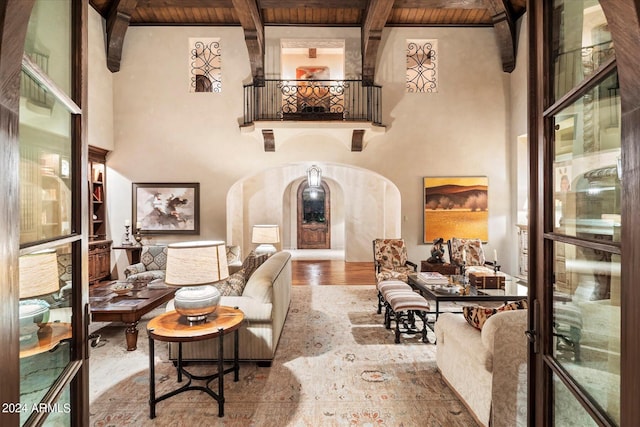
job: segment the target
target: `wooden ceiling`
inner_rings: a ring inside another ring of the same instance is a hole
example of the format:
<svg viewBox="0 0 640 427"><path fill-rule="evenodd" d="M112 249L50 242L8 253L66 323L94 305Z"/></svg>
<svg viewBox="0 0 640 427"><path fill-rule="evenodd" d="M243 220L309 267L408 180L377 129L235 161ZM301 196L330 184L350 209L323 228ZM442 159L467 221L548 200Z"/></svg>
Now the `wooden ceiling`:
<svg viewBox="0 0 640 427"><path fill-rule="evenodd" d="M189 25L242 26L250 55L254 80L261 78L264 49L264 27L276 25L319 26L339 26L360 27L363 41L363 79L373 81L374 64L382 29L389 26L494 26L505 72L511 72L515 66L515 22L525 11L526 0L301 0L90 0L90 4L107 20L108 66L113 71L118 71L124 36L129 25Z"/></svg>

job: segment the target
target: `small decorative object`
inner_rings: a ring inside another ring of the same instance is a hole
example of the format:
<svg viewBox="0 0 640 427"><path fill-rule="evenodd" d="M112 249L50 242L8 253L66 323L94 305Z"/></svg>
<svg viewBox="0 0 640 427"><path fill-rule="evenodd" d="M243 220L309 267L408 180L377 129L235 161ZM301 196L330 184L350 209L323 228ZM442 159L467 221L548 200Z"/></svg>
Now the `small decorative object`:
<svg viewBox="0 0 640 427"><path fill-rule="evenodd" d="M116 284L112 285L111 290L115 293L120 296L125 295L130 293L134 286L132 283L128 283L118 282Z"/></svg>
<svg viewBox="0 0 640 427"><path fill-rule="evenodd" d="M205 321L208 316L217 310L221 295L218 289L210 284L229 277L227 261L225 242L221 241L199 241L170 244L168 248L165 281L166 285L183 287L175 293L174 302L175 310L180 314L186 317L190 324L196 324Z"/></svg>
<svg viewBox="0 0 640 427"><path fill-rule="evenodd" d="M427 260L427 262L432 263L440 264L444 263L444 259L445 249L443 244L444 240L441 236L433 240L433 246L431 250L431 256Z"/></svg>
<svg viewBox="0 0 640 427"><path fill-rule="evenodd" d="M141 231L141 223L139 220L137 223L136 221L135 238L134 236L137 245L140 246L142 245L141 240L142 240Z"/></svg>
<svg viewBox="0 0 640 427"><path fill-rule="evenodd" d="M259 245L255 250L256 255L266 254L269 256L273 255L277 250L273 243L279 243L279 225L254 225L252 233L252 243L259 244Z"/></svg>
<svg viewBox="0 0 640 427"><path fill-rule="evenodd" d="M124 245L132 245L132 243L130 240L130 222L129 220L125 220L125 224L124 225L125 229L125 233L122 240L121 244Z"/></svg>

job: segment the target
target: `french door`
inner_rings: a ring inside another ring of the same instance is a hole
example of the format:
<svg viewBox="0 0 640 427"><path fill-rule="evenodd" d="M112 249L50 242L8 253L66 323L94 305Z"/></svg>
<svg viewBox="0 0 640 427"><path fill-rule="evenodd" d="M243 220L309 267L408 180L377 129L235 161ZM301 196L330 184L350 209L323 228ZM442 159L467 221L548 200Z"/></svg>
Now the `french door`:
<svg viewBox="0 0 640 427"><path fill-rule="evenodd" d="M0 0L0 22L2 37L0 41L0 82L3 94L0 127L3 137L1 162L3 173L0 229L2 234L1 296L2 330L0 341L3 350L0 424L4 426L25 426L55 425L82 426L88 424L88 375L86 329L88 321L87 247L86 243L87 203L83 194L87 194L86 169L86 144L83 140L85 117L82 107L86 105L86 36L87 2L80 0Z"/></svg>
<svg viewBox="0 0 640 427"><path fill-rule="evenodd" d="M638 151L636 138L640 123L628 113L640 104L640 98L634 98L638 68L628 57L638 56L640 47L632 35L640 33L634 1L546 0L541 2L530 1L528 7L531 43L530 63L532 88L530 101L531 171L530 275L532 308L530 319L530 424L544 426L606 426L631 425L639 419L640 412L630 396L639 379L631 349L638 347L639 336L632 332L637 326L638 310L633 308L639 296L634 280L639 270L632 256L639 246L632 233L639 227L632 222L639 207L638 192Z"/></svg>

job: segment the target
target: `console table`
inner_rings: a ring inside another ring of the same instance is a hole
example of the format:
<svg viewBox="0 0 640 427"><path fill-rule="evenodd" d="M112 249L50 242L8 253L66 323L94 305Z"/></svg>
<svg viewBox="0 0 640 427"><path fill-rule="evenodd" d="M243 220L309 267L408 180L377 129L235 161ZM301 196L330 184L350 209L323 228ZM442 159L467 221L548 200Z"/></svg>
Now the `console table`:
<svg viewBox="0 0 640 427"><path fill-rule="evenodd" d="M236 307L219 306L214 314L209 316L203 323L191 325L187 319L174 311L167 312L152 319L147 326L149 341L150 387L150 419L156 418L156 404L161 401L185 391L196 390L205 392L218 402L218 417L224 417L224 375L233 372L235 382L239 381L238 332L244 318L244 313ZM183 373L188 379L187 383L181 387L157 397L155 393L155 375L154 344L155 340L178 343L177 376L177 381L181 383ZM187 371L182 364L182 343L206 340L218 337L218 349L217 372L206 376L195 375ZM234 353L233 364L230 368L224 369L223 336L234 331ZM218 381L218 389L217 393L208 387L216 377ZM192 380L200 380L206 383L202 386L191 385Z"/></svg>

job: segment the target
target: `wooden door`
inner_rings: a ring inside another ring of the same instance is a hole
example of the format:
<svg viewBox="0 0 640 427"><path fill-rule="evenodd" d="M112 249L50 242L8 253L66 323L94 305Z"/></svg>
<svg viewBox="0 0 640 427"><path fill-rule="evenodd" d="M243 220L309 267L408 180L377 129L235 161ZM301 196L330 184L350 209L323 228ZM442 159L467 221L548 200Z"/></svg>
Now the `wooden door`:
<svg viewBox="0 0 640 427"><path fill-rule="evenodd" d="M297 237L298 235L297 243L298 249L328 249L331 247L330 236L330 191L325 182L322 182L320 187L309 187L306 180L298 187L297 206Z"/></svg>

